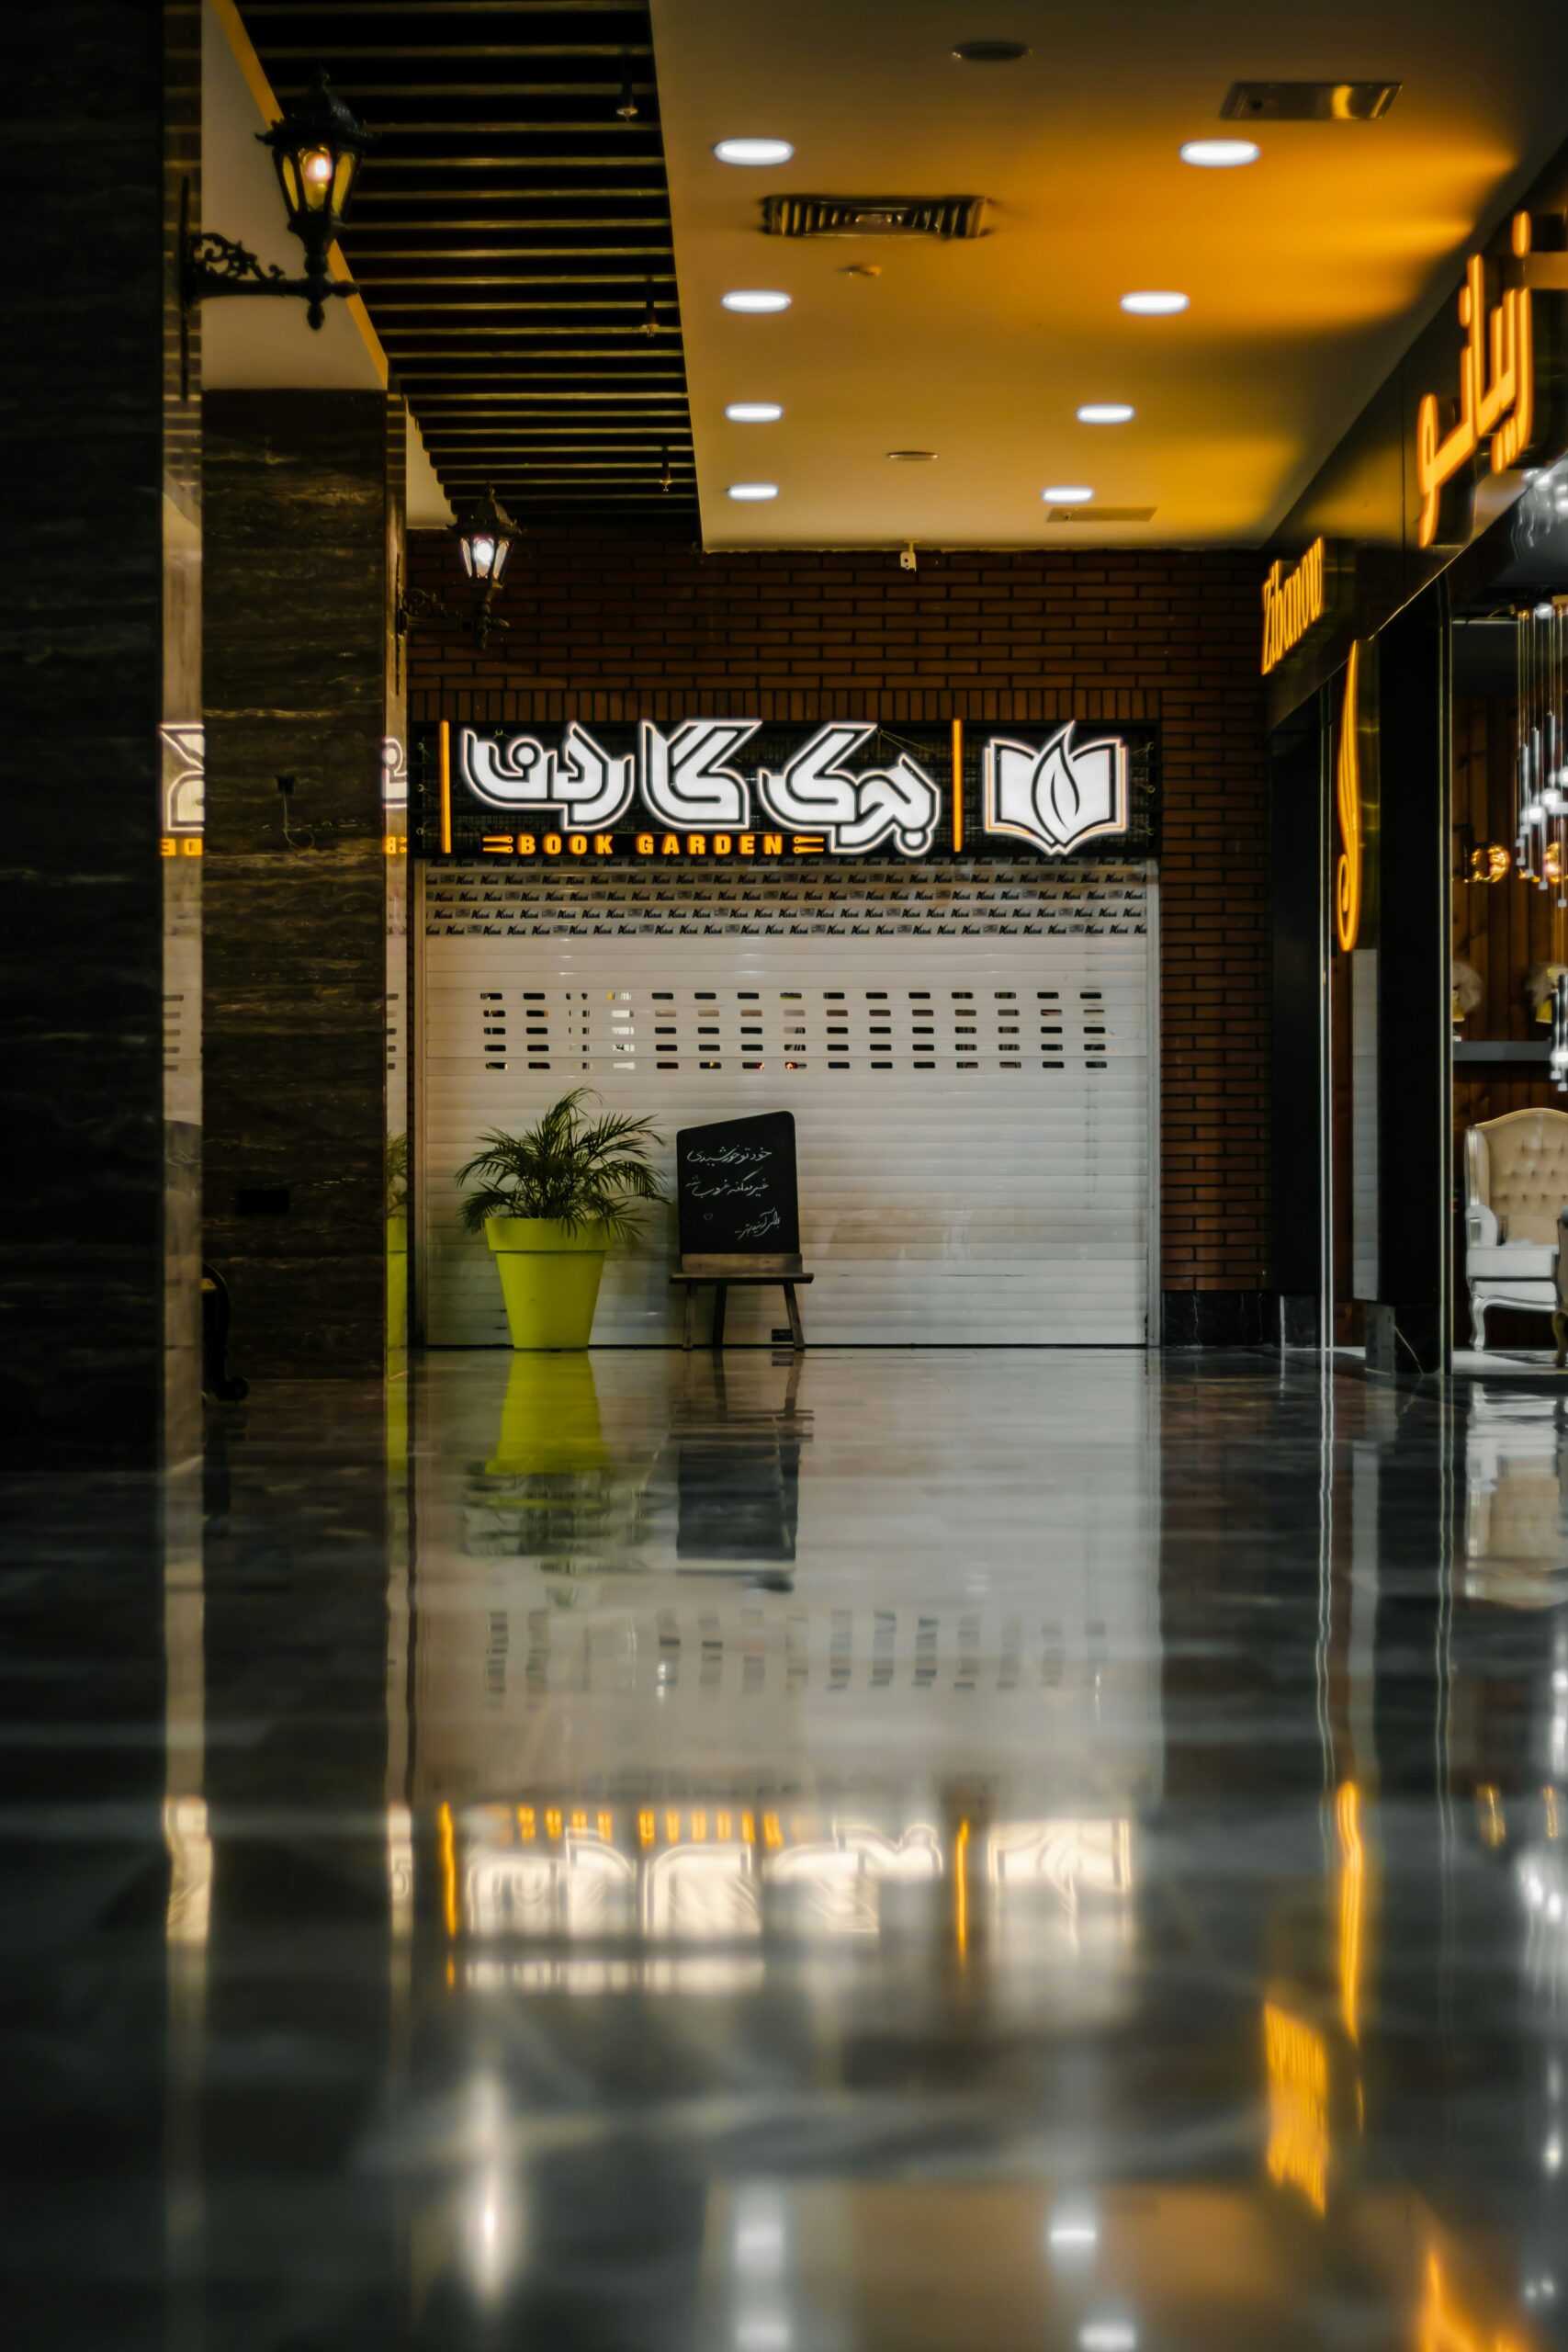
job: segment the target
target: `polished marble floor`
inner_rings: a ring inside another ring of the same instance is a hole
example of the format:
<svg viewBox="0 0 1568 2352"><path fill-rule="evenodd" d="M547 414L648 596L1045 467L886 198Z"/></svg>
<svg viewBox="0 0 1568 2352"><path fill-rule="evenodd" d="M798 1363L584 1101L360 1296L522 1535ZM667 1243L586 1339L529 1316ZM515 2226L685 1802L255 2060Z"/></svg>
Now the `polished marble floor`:
<svg viewBox="0 0 1568 2352"><path fill-rule="evenodd" d="M516 2346L530 2352L1521 2352L1568 2341L1568 1383L1382 1384L1268 1356L814 1351L799 1363L760 1355L436 1356L379 1389L276 1386L214 1416L205 1474L173 1483L159 1513L136 1484L16 1488L0 1654L8 1696L0 2073L13 2154L4 2213L6 2308L18 2344L234 2352Z"/></svg>

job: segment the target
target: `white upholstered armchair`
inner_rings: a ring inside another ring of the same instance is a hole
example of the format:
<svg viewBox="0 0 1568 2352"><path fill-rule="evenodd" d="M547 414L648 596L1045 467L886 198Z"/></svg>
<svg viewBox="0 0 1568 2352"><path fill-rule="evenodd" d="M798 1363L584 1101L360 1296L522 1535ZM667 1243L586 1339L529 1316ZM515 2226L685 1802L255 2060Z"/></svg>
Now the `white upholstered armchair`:
<svg viewBox="0 0 1568 2352"><path fill-rule="evenodd" d="M1534 1108L1510 1113L1465 1131L1467 1273L1474 1347L1485 1349L1485 1315L1492 1306L1551 1315L1561 1365L1568 1327L1561 1255L1561 1220L1568 1212L1568 1113Z"/></svg>

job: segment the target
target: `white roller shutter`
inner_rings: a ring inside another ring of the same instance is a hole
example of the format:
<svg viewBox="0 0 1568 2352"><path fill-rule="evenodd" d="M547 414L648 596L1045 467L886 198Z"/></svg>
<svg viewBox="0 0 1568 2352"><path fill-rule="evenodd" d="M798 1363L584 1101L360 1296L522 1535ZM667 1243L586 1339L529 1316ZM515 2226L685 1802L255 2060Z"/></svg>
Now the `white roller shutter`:
<svg viewBox="0 0 1568 2352"><path fill-rule="evenodd" d="M1154 882L1143 866L1058 868L976 860L964 865L672 869L430 867L423 877L419 1169L424 1332L430 1345L506 1344L499 1286L486 1247L459 1231L453 1176L485 1128L520 1129L568 1087L590 1085L613 1107L653 1117L671 1174L676 1128L752 1112L790 1109L797 1124L803 1255L818 1279L804 1299L808 1340L822 1344L1145 1344L1156 1187L1150 1144ZM678 1338L672 1211L654 1212L640 1247L611 1256L595 1328L595 1345L668 1344ZM728 1338L765 1342L783 1317L775 1294L732 1293Z"/></svg>

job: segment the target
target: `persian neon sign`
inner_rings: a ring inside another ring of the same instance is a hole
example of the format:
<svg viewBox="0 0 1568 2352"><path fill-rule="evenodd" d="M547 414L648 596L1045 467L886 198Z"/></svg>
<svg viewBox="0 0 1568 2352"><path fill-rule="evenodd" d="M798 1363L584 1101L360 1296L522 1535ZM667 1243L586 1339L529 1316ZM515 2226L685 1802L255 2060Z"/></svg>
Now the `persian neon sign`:
<svg viewBox="0 0 1568 2352"><path fill-rule="evenodd" d="M1416 470L1420 501L1416 541L1423 549L1435 543L1442 490L1472 462L1483 442L1490 438L1490 468L1495 475L1517 464L1535 435L1534 345L1530 291L1524 284L1506 288L1498 303L1488 311L1485 301L1485 262L1478 254L1471 257L1458 299L1459 321L1466 334L1461 355L1459 400L1447 404L1451 420L1446 432L1438 397L1429 392L1420 401L1416 425ZM1522 262L1531 250L1530 214L1520 210L1510 224L1510 250L1515 262Z"/></svg>

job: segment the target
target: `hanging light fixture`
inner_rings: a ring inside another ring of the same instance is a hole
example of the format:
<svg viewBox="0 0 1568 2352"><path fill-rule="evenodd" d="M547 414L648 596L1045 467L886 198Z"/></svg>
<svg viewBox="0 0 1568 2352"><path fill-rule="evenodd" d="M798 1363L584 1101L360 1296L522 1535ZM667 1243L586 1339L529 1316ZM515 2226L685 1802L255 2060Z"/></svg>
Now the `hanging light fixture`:
<svg viewBox="0 0 1568 2352"><path fill-rule="evenodd" d="M257 139L271 152L289 229L304 246L305 274L294 278L275 265L263 265L248 248L217 232L191 229L189 178L181 186L180 284L182 319L182 399L188 394L188 315L200 301L220 296L293 298L305 300L310 327L321 329L327 300L355 295L359 289L350 281L333 277L328 257L346 219L360 165L374 135L331 88L325 70L318 65L304 97Z"/></svg>
<svg viewBox="0 0 1568 2352"><path fill-rule="evenodd" d="M667 494L673 489L673 479L668 445L661 447L661 466L659 480L659 485L660 492Z"/></svg>
<svg viewBox="0 0 1568 2352"><path fill-rule="evenodd" d="M1468 852L1467 865L1467 877L1470 881L1491 885L1505 881L1512 869L1513 860L1507 848L1501 843L1488 842L1471 847Z"/></svg>
<svg viewBox="0 0 1568 2352"><path fill-rule="evenodd" d="M1515 614L1517 655L1515 791L1516 861L1517 871L1543 890L1555 889L1555 907L1568 910L1563 880L1568 874L1568 710L1565 707L1565 605L1550 598Z"/></svg>
<svg viewBox="0 0 1568 2352"><path fill-rule="evenodd" d="M488 486L480 498L462 514L452 527L457 538L464 566L474 592L474 631L477 644L482 650L491 628L508 625L491 616L491 600L503 579L517 526L491 488Z"/></svg>
<svg viewBox="0 0 1568 2352"><path fill-rule="evenodd" d="M1551 962L1532 971L1530 987L1538 971L1550 985L1536 994L1537 1018L1551 1024L1550 1072L1555 1090L1568 1092L1568 949L1558 918L1568 907L1568 718L1565 622L1568 600L1552 597L1516 612L1516 717L1515 782L1516 865L1520 876L1553 897Z"/></svg>

